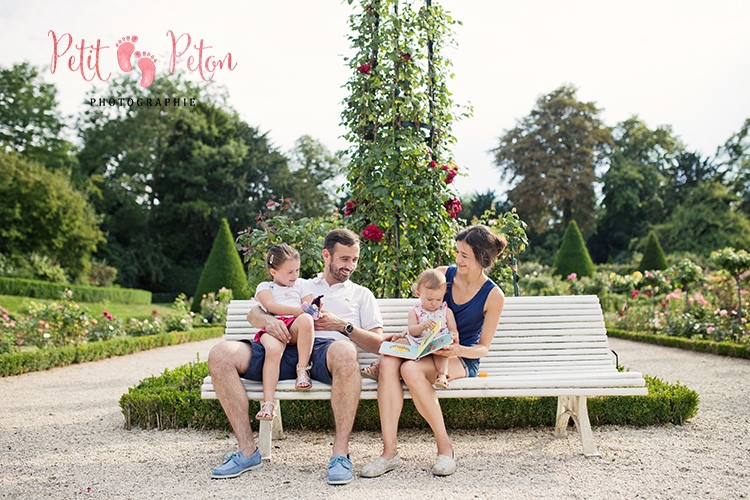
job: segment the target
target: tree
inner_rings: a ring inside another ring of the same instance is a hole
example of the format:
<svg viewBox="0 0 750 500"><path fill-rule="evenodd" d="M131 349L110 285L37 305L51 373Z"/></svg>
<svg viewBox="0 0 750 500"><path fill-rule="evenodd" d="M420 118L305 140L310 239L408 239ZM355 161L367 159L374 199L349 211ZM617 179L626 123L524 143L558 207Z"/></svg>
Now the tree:
<svg viewBox="0 0 750 500"><path fill-rule="evenodd" d="M223 218L215 238L209 255L206 261L196 289L194 295L191 309L196 312L200 310L201 301L204 294L217 293L222 287L231 289L233 298L238 299L250 299L250 293L247 289L247 278L227 220Z"/></svg>
<svg viewBox="0 0 750 500"><path fill-rule="evenodd" d="M721 148L720 152L724 157L724 164L727 168L734 192L742 199L739 208L746 217L750 217L750 118L747 118L738 133L732 135Z"/></svg>
<svg viewBox="0 0 750 500"><path fill-rule="evenodd" d="M671 252L689 252L707 257L711 252L725 247L750 248L750 220L737 211L738 197L729 191L726 186L718 182L706 181L698 185L684 202L678 206L664 223L655 227Z"/></svg>
<svg viewBox="0 0 750 500"><path fill-rule="evenodd" d="M40 77L38 69L25 62L20 64L16 64L10 69L0 68L0 150L7 151L14 150L25 159L37 161L52 169L70 168L75 161L73 145L62 137L65 129L64 119L58 109L57 90L54 84L47 83Z"/></svg>
<svg viewBox="0 0 750 500"><path fill-rule="evenodd" d="M578 101L575 86L564 85L537 100L536 107L512 129L503 134L498 147L494 149L496 166L501 170L503 178L515 184L508 194L508 198L532 230L540 234L557 227L566 227L574 219L580 222L583 233L589 235L595 230L594 215L596 203L594 184L597 180L596 169L602 165L612 141L611 133L598 118L600 111L594 103Z"/></svg>
<svg viewBox="0 0 750 500"><path fill-rule="evenodd" d="M655 232L651 231L649 234L644 250L642 258L638 269L642 272L649 271L665 270L668 267L664 253Z"/></svg>
<svg viewBox="0 0 750 500"><path fill-rule="evenodd" d="M493 209L498 213L503 213L508 212L513 208L509 202L498 202L497 195L493 190L488 188L485 193L476 192L462 202L462 210L459 214L460 217L471 222L474 218L481 219L485 212Z"/></svg>
<svg viewBox="0 0 750 500"><path fill-rule="evenodd" d="M94 198L98 210L105 216L104 226L109 240L99 256L118 268L118 282L123 285L144 288L157 292L194 292L210 248L204 242L211 241L222 218L226 218L235 232L252 225L255 217L268 200L282 197L286 186L295 186L295 195L308 192L293 182L287 158L272 148L266 136L243 122L226 102L227 96L206 86L189 83L179 74L159 76L148 89L143 90L131 76L110 81L109 93L114 97L129 95L152 99L152 104L166 96L195 96L197 102L194 106L170 105L99 107L90 108L78 121L84 146L80 154L79 177L91 179L102 195ZM307 187L320 194L321 188L317 185ZM318 174L315 182L323 182L324 174Z"/></svg>
<svg viewBox="0 0 750 500"><path fill-rule="evenodd" d="M565 233L553 267L553 275L565 277L575 272L577 277L592 276L596 273L596 268L588 252L581 233L575 220L572 220L568 226Z"/></svg>
<svg viewBox="0 0 750 500"><path fill-rule="evenodd" d="M451 26L455 23L436 2L427 1L424 7L412 10L412 4L389 0L377 1L361 0L361 11L351 16L350 23L353 33L349 38L355 53L349 60L352 75L346 85L349 93L341 120L347 127L346 139L350 142L347 179L351 197L346 203L345 220L348 226L363 237L359 281L380 297L411 295L410 287L421 269L449 262L452 257L452 237L457 231L456 218L462 207L451 185L458 172L448 147L455 141L450 131L456 118L456 110L446 86L450 63L441 53L442 48L451 42Z"/></svg>
<svg viewBox="0 0 750 500"><path fill-rule="evenodd" d="M667 213L665 206L665 190L668 183L668 173L678 162L678 158L684 148L668 126L661 126L651 131L636 115L616 125L613 131L615 146L610 159L610 166L603 176L602 206L597 223L597 232L588 240L595 262L603 262L611 258L616 261L623 262L628 260L634 243L648 234L649 228L664 221Z"/></svg>
<svg viewBox="0 0 750 500"><path fill-rule="evenodd" d="M99 220L85 195L76 190L65 173L48 170L39 163L22 159L15 152L9 153L0 151L0 253L17 256L35 253L48 257L59 263L74 280L81 281L89 265L91 255L104 239L99 228Z"/></svg>
<svg viewBox="0 0 750 500"><path fill-rule="evenodd" d="M274 190L278 192L285 198L290 198L291 202L288 212L291 215L310 217L317 217L330 213L335 205L333 179L342 172L344 163L341 153L333 154L319 141L305 134L295 142L295 147L289 152L290 162L288 189L282 192L279 186L273 186Z"/></svg>

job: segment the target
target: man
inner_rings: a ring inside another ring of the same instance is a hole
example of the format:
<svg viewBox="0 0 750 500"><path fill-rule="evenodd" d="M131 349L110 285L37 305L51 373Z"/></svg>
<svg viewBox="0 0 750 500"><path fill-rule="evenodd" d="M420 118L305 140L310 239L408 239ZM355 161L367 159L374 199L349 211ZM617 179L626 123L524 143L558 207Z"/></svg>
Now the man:
<svg viewBox="0 0 750 500"><path fill-rule="evenodd" d="M356 234L346 229L334 229L326 236L322 253L325 263L324 270L317 278L303 282L303 295L323 296L323 307L321 317L315 321L315 342L313 348L311 378L331 385L331 403L336 427L331 459L329 463L328 480L329 484L346 484L352 480L352 465L348 453L348 443L359 402L361 379L356 345L369 352L377 352L381 342L383 321L373 295L367 288L352 283L349 279L356 268L360 253L359 240ZM212 471L212 478L226 478L238 476L261 465L261 456L254 442L248 414L249 404L241 378L261 381L265 350L260 343L243 341L225 341L214 347L209 354L208 364L215 391L237 438L239 450ZM267 333L287 344L291 338L286 324L256 307L248 315L248 321L255 327L265 327ZM297 348L287 347L280 363L280 379L292 379L296 378Z"/></svg>

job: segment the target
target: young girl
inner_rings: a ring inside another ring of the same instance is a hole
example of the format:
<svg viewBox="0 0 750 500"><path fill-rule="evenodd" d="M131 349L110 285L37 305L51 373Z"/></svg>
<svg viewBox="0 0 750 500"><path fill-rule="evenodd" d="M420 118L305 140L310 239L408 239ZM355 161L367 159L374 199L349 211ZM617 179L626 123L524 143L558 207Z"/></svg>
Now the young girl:
<svg viewBox="0 0 750 500"><path fill-rule="evenodd" d="M268 252L266 258L267 269L274 281L260 283L257 287L255 296L265 311L274 315L286 324L291 335L291 344L296 344L298 351L297 378L294 388L305 391L313 386L309 374L309 364L314 338L314 325L312 315L304 313L302 307L309 303L311 296L301 297L301 286L297 281L300 271L300 253L287 244L280 244L272 247ZM254 340L261 343L265 349L262 381L264 397L260 410L256 415L257 420L272 420L274 409L274 393L279 377L279 364L287 345L270 335L264 335L266 329L259 329Z"/></svg>
<svg viewBox="0 0 750 500"><path fill-rule="evenodd" d="M393 336L394 341L407 344L418 345L427 333L439 322L440 326L438 336L451 333L455 341L458 335L455 319L444 298L446 291L446 276L433 268L422 272L413 288L416 296L420 299L408 313L407 324L407 331ZM433 362L438 373L434 385L437 389L448 389L448 370L449 358L442 356L432 356ZM379 360L362 370L363 376L377 380L379 373Z"/></svg>

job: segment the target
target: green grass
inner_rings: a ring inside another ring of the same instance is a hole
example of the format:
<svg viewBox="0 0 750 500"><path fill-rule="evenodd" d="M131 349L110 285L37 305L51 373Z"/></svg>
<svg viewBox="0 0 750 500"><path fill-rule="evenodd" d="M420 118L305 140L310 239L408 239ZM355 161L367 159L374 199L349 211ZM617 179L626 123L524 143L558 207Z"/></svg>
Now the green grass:
<svg viewBox="0 0 750 500"><path fill-rule="evenodd" d="M171 308L171 304L125 304L106 302L92 303L77 302L82 307L86 307L94 317L99 316L106 310L116 318L125 319L133 318L142 319L148 318L152 316L152 311L156 310L160 316L165 316L173 312ZM15 316L20 316L25 314L29 305L31 302L42 303L54 302L51 300L17 296L0 295L0 306L4 307Z"/></svg>

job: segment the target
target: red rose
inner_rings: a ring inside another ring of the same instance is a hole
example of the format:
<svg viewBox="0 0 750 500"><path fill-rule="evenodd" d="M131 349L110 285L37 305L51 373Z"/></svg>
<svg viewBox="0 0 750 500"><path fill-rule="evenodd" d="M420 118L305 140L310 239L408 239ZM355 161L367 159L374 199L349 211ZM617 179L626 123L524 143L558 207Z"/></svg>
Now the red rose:
<svg viewBox="0 0 750 500"><path fill-rule="evenodd" d="M454 180L457 174L457 171L455 170L449 170L448 174L445 179L445 183L447 184L451 184Z"/></svg>
<svg viewBox="0 0 750 500"><path fill-rule="evenodd" d="M357 68L357 72L358 71L363 74L368 75L370 74L372 68L371 67L369 64L363 64Z"/></svg>
<svg viewBox="0 0 750 500"><path fill-rule="evenodd" d="M456 198L451 198L444 203L444 207L445 207L449 215L454 220L462 209L461 201Z"/></svg>
<svg viewBox="0 0 750 500"><path fill-rule="evenodd" d="M432 168L436 168L437 164L434 160L431 160L429 163L429 167Z"/></svg>
<svg viewBox="0 0 750 500"><path fill-rule="evenodd" d="M403 61L407 62L412 61L412 58L411 54L402 52L400 55L403 60Z"/></svg>
<svg viewBox="0 0 750 500"><path fill-rule="evenodd" d="M345 204L344 216L348 216L352 214L356 209L357 205L358 204L354 201L349 200Z"/></svg>
<svg viewBox="0 0 750 500"><path fill-rule="evenodd" d="M383 232L379 229L377 225L373 224L369 224L363 231L362 234L365 239L377 242L381 242L383 238Z"/></svg>

